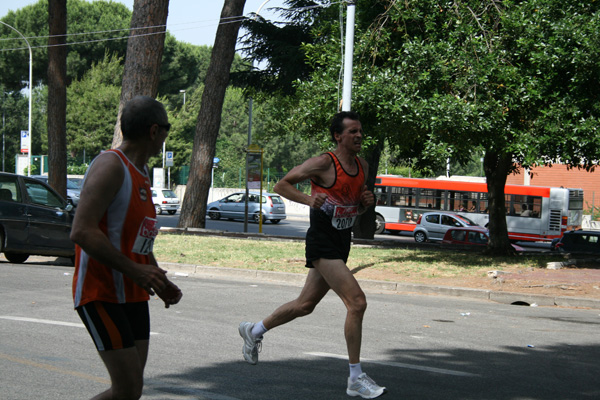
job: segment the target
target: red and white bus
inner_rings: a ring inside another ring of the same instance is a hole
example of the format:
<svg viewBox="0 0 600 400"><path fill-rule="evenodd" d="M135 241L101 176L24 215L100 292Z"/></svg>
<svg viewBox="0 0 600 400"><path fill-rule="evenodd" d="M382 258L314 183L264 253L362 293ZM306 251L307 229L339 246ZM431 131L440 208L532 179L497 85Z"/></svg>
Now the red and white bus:
<svg viewBox="0 0 600 400"><path fill-rule="evenodd" d="M413 231L420 215L428 211L440 210L454 212L466 216L481 226L487 226L489 221L487 184L483 182L473 182L452 180L407 178L383 175L377 177L375 185L376 205L377 233L407 231ZM583 189L574 189L517 185L505 185L505 199L509 239L515 241L550 241L561 236L569 227L580 227L583 210Z"/></svg>

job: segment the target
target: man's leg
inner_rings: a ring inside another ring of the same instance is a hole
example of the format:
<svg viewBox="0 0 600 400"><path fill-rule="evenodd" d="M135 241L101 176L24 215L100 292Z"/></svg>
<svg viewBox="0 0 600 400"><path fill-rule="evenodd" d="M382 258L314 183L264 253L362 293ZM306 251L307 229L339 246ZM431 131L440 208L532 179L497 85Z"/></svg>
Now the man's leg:
<svg viewBox="0 0 600 400"><path fill-rule="evenodd" d="M140 398L142 394L143 384L143 373L148 353L149 340L135 341L135 347L116 350L100 351L99 353L109 373L111 380L111 388L95 397L91 400L136 400Z"/></svg>
<svg viewBox="0 0 600 400"><path fill-rule="evenodd" d="M303 288L300 294L296 299L284 304L275 310L273 313L262 321L266 329L272 329L291 321L296 318L310 314L330 289L330 287L320 274L315 268L311 268L309 272Z"/></svg>
<svg viewBox="0 0 600 400"><path fill-rule="evenodd" d="M350 364L356 364L360 362L360 355L362 336L362 321L367 305L364 293L351 272L342 260L320 259L312 262L315 268L326 283L343 301L347 309L347 314L344 329Z"/></svg>
<svg viewBox="0 0 600 400"><path fill-rule="evenodd" d="M270 315L262 321L262 324L256 324L249 322L241 322L238 330L240 335L244 341L242 352L245 360L252 365L258 364L258 354L260 351L262 343L262 335L265 331L289 322L298 317L310 314L328 291L329 287L316 269L310 269L304 286L298 298L279 307Z"/></svg>

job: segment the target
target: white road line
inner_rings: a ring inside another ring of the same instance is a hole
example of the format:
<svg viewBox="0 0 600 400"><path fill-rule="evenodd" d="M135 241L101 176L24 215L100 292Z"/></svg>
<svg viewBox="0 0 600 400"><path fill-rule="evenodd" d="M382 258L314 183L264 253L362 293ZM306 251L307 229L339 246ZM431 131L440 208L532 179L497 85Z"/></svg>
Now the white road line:
<svg viewBox="0 0 600 400"><path fill-rule="evenodd" d="M26 322L40 323L53 325L68 326L72 327L85 328L84 323L74 323L59 321L40 319L22 317L12 316L0 316L0 319L19 321Z"/></svg>
<svg viewBox="0 0 600 400"><path fill-rule="evenodd" d="M438 368L428 367L417 365L393 362L381 361L370 360L366 359L361 359L361 362L367 362L372 364L376 364L390 366L394 367L411 369L442 374L458 376L471 377L478 377L481 375L459 371ZM306 354L318 357L323 357L339 359L348 360L347 355L339 355L327 353L315 352L304 353Z"/></svg>
<svg viewBox="0 0 600 400"><path fill-rule="evenodd" d="M64 326L81 328L85 328L85 325L82 323L75 323L60 321L32 318L13 316L0 316L0 319L18 321L25 322L40 323L44 324ZM151 335L156 335L159 333L154 332L150 332Z"/></svg>

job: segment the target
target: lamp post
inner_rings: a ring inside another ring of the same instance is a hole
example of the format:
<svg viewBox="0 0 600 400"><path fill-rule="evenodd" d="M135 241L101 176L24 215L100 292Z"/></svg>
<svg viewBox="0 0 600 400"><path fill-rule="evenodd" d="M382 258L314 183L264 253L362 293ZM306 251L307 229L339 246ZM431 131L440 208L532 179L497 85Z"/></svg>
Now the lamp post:
<svg viewBox="0 0 600 400"><path fill-rule="evenodd" d="M31 166L32 142L32 130L31 132L32 124L32 50L30 45L28 41L22 33L13 27L2 21L0 22L4 25L10 28L19 34L26 43L28 47L29 51L29 104L28 127L29 142L28 157L28 176L31 176Z"/></svg>
<svg viewBox="0 0 600 400"><path fill-rule="evenodd" d="M355 10L356 6L354 0L348 1L347 14L345 49L345 51L343 85L342 106L342 111L351 111L352 87L353 65L354 32L355 18Z"/></svg>
<svg viewBox="0 0 600 400"><path fill-rule="evenodd" d="M180 89L180 93L183 93L183 105L185 109L186 99L186 90L182 89L181 91Z"/></svg>

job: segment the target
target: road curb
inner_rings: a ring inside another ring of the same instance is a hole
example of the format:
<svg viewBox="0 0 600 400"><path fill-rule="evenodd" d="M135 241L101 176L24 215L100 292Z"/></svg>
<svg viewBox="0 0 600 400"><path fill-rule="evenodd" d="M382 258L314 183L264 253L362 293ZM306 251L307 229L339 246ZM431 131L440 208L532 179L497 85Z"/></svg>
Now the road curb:
<svg viewBox="0 0 600 400"><path fill-rule="evenodd" d="M359 283L364 290L371 291L382 291L407 294L436 295L467 298L492 301L497 303L530 306L553 306L579 308L600 309L600 299L579 298L575 297L537 295L509 292L503 292L481 289L441 286L421 284L358 279ZM166 262L161 262L160 266L169 271L170 275L181 276L196 275L200 277L242 280L269 281L269 282L302 285L306 278L305 274L258 270L218 267Z"/></svg>

